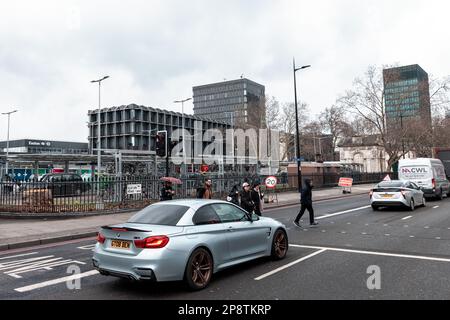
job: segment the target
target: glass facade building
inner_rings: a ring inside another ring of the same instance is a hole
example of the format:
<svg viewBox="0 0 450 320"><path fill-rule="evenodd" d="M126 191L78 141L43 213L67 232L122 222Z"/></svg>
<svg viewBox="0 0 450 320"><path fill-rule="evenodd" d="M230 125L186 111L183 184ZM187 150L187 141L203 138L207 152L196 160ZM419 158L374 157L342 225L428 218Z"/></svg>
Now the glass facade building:
<svg viewBox="0 0 450 320"><path fill-rule="evenodd" d="M194 113L195 115L207 117L214 120L226 122L235 126L244 126L248 125L259 128L265 127L265 87L245 78L241 79L193 87L193 95Z"/></svg>
<svg viewBox="0 0 450 320"><path fill-rule="evenodd" d="M383 74L385 98L385 111L387 123L397 122L400 118L407 121L409 119L414 118L429 122L431 127L431 112L430 105L429 82L428 75L418 64L393 68L383 70Z"/></svg>

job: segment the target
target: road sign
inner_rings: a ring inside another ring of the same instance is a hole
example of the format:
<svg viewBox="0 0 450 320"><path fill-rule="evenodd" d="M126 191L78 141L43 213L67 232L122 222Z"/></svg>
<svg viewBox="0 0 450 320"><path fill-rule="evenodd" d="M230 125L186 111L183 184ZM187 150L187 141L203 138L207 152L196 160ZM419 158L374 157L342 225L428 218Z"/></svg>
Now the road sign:
<svg viewBox="0 0 450 320"><path fill-rule="evenodd" d="M135 194L141 194L142 192L142 185L140 184L130 184L128 185L127 186L127 193L128 195Z"/></svg>
<svg viewBox="0 0 450 320"><path fill-rule="evenodd" d="M391 179L389 175L390 174L386 175L386 177L382 180L385 181L391 181Z"/></svg>
<svg viewBox="0 0 450 320"><path fill-rule="evenodd" d="M353 179L351 178L342 178L342 176L339 180L338 186L343 187L352 187L353 181Z"/></svg>
<svg viewBox="0 0 450 320"><path fill-rule="evenodd" d="M265 184L267 188L275 188L277 184L277 178L273 176L270 176L265 179Z"/></svg>

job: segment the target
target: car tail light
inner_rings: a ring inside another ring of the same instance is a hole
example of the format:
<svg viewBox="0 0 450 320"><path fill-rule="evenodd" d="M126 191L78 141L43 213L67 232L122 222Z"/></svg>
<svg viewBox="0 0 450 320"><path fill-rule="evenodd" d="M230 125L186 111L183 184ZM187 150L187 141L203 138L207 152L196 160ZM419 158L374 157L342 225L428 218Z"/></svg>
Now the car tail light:
<svg viewBox="0 0 450 320"><path fill-rule="evenodd" d="M432 180L432 188L434 189L436 186L436 182L434 178Z"/></svg>
<svg viewBox="0 0 450 320"><path fill-rule="evenodd" d="M401 190L402 197L403 196L406 200L406 197L407 191L403 190Z"/></svg>
<svg viewBox="0 0 450 320"><path fill-rule="evenodd" d="M102 233L98 232L97 237L97 242L102 244L104 243L106 239L104 235Z"/></svg>
<svg viewBox="0 0 450 320"><path fill-rule="evenodd" d="M141 240L134 240L134 243L137 248L147 249L151 249L162 248L166 246L170 239L166 236L152 236Z"/></svg>

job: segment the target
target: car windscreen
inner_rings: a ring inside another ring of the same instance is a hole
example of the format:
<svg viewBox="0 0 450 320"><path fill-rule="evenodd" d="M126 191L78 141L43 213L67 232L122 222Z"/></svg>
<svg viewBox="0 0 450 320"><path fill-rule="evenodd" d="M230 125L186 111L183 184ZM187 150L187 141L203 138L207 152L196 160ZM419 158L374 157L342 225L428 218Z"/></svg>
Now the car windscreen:
<svg viewBox="0 0 450 320"><path fill-rule="evenodd" d="M156 205L151 205L143 209L129 219L128 222L132 223L145 224L151 224L162 225L175 226L181 218L187 211L190 208L187 206L180 205L158 204L154 204Z"/></svg>

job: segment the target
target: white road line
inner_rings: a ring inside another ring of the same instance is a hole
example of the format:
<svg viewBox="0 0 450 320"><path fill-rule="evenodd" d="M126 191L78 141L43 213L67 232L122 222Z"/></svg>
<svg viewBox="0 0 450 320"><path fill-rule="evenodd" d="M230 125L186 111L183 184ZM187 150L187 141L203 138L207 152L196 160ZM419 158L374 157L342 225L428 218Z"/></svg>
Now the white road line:
<svg viewBox="0 0 450 320"><path fill-rule="evenodd" d="M450 258L441 258L425 256L412 255L400 254L395 254L383 252L367 251L347 249L336 248L328 247L313 246L297 245L291 244L288 246L310 249L325 250L329 251L333 251L353 253L373 255L404 258L413 259L424 260L444 262L450 262Z"/></svg>
<svg viewBox="0 0 450 320"><path fill-rule="evenodd" d="M17 255L5 257L0 258L0 260L13 258L27 256L36 254L39 252L31 252L33 253L29 253Z"/></svg>
<svg viewBox="0 0 450 320"><path fill-rule="evenodd" d="M365 206L353 209L348 210L335 213L322 216L317 217L316 220L326 219L324 218L326 218L335 216L340 215L347 213L348 213L365 209L372 207L369 205L367 206Z"/></svg>
<svg viewBox="0 0 450 320"><path fill-rule="evenodd" d="M75 275L65 277L47 281L15 289L15 291L23 293L24 292L26 292L57 284L69 281L79 279L90 276L95 275L99 273L97 270L92 270L87 272Z"/></svg>
<svg viewBox="0 0 450 320"><path fill-rule="evenodd" d="M412 218L412 216L409 216L402 218L402 220L406 220Z"/></svg>
<svg viewBox="0 0 450 320"><path fill-rule="evenodd" d="M440 207L437 205L438 206L434 206L433 209L436 209Z"/></svg>
<svg viewBox="0 0 450 320"><path fill-rule="evenodd" d="M308 259L325 251L327 250L325 249L321 249L311 254L301 258L288 264L276 269L272 271L262 275L254 279L258 281L270 276L283 270Z"/></svg>

